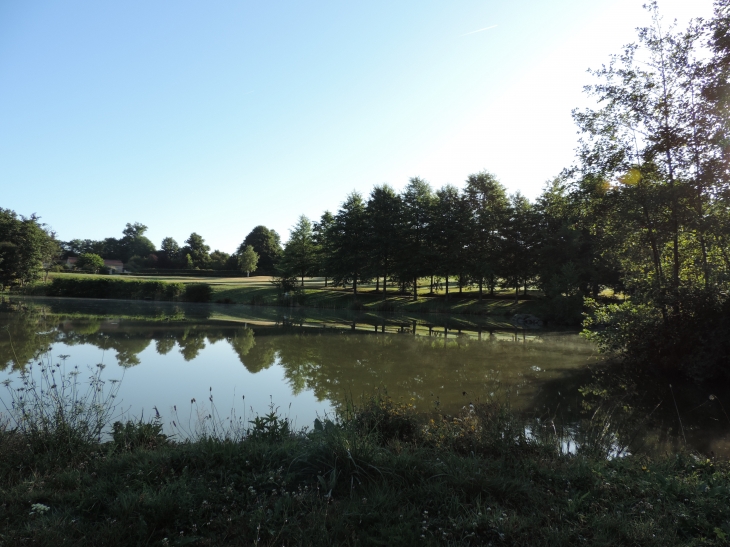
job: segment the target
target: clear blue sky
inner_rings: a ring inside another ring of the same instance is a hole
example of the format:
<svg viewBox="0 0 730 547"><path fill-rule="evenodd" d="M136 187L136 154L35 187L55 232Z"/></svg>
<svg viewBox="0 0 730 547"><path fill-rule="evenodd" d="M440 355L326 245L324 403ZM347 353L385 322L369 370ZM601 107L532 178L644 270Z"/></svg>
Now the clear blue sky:
<svg viewBox="0 0 730 547"><path fill-rule="evenodd" d="M633 28L648 22L639 0L405 1L330 2L176 1L84 1L0 0L0 206L27 215L36 212L57 232L59 239L119 237L126 222L144 222L155 245L168 235L182 242L195 230L213 247L231 253L253 227L261 223L280 232L284 241L300 213L316 220L326 208L334 212L353 189L367 195L373 185L386 182L400 190L412 176L422 176L436 188L449 182L460 187L469 173L489 169L510 189L534 198L546 181L572 162L576 136L569 111L587 103L580 89L591 81L585 69L599 66L635 36ZM659 3L668 20L711 15L711 0L666 0Z"/></svg>

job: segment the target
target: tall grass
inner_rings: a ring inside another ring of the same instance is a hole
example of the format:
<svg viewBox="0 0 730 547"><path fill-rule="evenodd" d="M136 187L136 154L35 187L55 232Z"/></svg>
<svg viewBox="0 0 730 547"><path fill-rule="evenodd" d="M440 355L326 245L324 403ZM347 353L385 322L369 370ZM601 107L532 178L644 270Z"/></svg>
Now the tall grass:
<svg viewBox="0 0 730 547"><path fill-rule="evenodd" d="M10 379L3 382L9 397L9 404L3 401L7 422L6 426L13 433L21 436L35 450L64 453L73 451L80 446L100 443L103 432L111 423L117 413L118 405L116 399L120 384L119 380L102 380L103 363L88 368L88 373L84 374L78 366L68 367L66 355L61 355L55 363L49 351L40 355L36 361L20 371L16 387Z"/></svg>
<svg viewBox="0 0 730 547"><path fill-rule="evenodd" d="M211 390L207 402L191 401L184 427L175 411L176 440L163 435L161 421L114 423L110 437L99 436L114 418L110 384L89 383L92 394L72 385L79 374L71 367L67 392L55 378L64 368L64 359L56 366L37 365L16 390L9 412L14 421L0 432L0 545L8 545L386 545L726 545L730 534L730 464L683 453L653 460L645 457L607 458L563 452L561 434L546 420L529 424L498 404L467 405L456 415L419 416L409 401L395 401L384 394L351 406L339 415L317 419L312 428L297 429L272 406L266 414L247 417L219 413ZM54 438L58 431L77 427L80 443L65 443L52 462L39 456L28 441L35 436ZM34 409L36 404L47 404L49 411ZM54 388L68 395L57 398ZM87 413L72 410L82 405Z"/></svg>

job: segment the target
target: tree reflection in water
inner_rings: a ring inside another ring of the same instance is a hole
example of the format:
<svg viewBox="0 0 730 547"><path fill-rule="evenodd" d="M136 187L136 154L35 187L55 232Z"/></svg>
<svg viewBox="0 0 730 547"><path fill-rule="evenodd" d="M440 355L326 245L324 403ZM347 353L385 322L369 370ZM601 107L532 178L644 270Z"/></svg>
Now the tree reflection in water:
<svg viewBox="0 0 730 547"><path fill-rule="evenodd" d="M371 316L339 318L323 314L315 318L266 309L259 316L227 317L228 321L210 320L211 309L195 308L197 318L181 320L179 308L154 308L153 321L143 317L54 314L46 306L0 303L0 369L18 368L30 362L56 342L72 346L89 345L114 352L121 367L140 366L139 354L152 345L160 356L177 349L185 361L194 361L207 346L225 340L248 372L254 374L279 365L294 395L311 389L318 400L329 400L336 409L385 387L391 396L412 399L418 410L452 412L471 402L492 398L505 402L515 411L588 432L598 427L610 433L611 442L637 450L650 446L677 446L678 419L665 384L631 371L602 367L591 346L572 333L522 332L508 326L476 325L466 319L440 318L441 322ZM720 412L721 405L730 406L719 392L713 401L701 388L684 386L674 389L689 444L705 451L726 452L730 424Z"/></svg>

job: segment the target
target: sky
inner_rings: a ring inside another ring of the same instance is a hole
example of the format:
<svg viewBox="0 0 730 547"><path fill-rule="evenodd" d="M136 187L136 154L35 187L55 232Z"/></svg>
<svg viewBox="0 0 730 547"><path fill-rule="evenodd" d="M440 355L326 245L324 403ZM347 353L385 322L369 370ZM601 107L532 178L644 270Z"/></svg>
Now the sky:
<svg viewBox="0 0 730 547"><path fill-rule="evenodd" d="M233 253L252 228L262 224L277 231L284 242L300 214L316 221L326 209L335 212L351 191L367 196L375 184L388 183L399 191L417 175L437 188L449 183L461 187L469 174L488 169L510 190L534 199L548 180L573 163L577 136L570 110L592 105L581 89L594 81L586 69L598 68L636 36L635 28L650 22L640 0L537 0L495 1L370 0L366 2L213 0L205 1L0 0L0 206L27 216L35 212L62 240L119 237L126 223L140 222L150 227L146 235L157 245L169 235L182 244L192 231L202 235L211 248ZM662 0L658 3L667 23L712 15L712 0Z"/></svg>

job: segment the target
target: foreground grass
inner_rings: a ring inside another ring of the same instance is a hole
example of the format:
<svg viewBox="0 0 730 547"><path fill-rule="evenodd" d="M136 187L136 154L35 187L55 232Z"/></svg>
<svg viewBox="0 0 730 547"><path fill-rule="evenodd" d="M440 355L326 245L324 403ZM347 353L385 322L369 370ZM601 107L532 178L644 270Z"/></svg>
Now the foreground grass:
<svg viewBox="0 0 730 547"><path fill-rule="evenodd" d="M285 420L272 415L255 420L245 436L198 436L194 442L171 442L152 424L118 425L113 442L72 444L55 440L63 431L42 439L5 430L0 436L0 545L570 545L726 545L730 532L730 464L687 455L672 455L654 461L640 456L609 460L596 455L566 456L556 451L554 439L527 437L523 426L497 407L481 406L456 417L439 417L422 423L403 406L379 398L337 423L318 423L315 430L291 433Z"/></svg>

